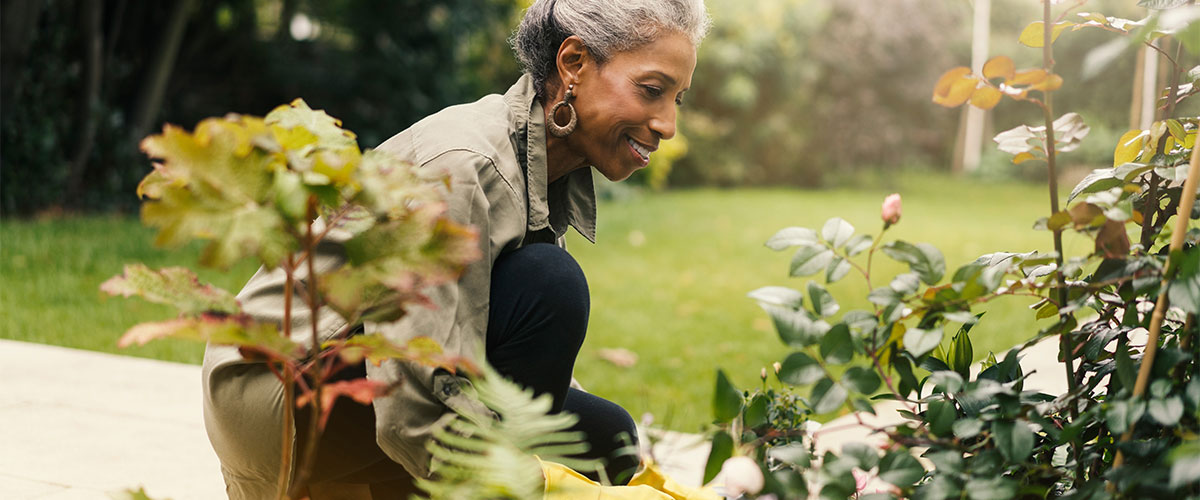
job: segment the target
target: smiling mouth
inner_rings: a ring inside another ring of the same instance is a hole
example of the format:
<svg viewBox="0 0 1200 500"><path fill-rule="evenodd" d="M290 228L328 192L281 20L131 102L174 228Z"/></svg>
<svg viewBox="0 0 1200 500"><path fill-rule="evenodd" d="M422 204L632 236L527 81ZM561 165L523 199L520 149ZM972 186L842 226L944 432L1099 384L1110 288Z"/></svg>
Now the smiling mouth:
<svg viewBox="0 0 1200 500"><path fill-rule="evenodd" d="M630 137L627 136L626 140L637 156L641 159L643 164L648 163L650 155L654 150L637 142Z"/></svg>

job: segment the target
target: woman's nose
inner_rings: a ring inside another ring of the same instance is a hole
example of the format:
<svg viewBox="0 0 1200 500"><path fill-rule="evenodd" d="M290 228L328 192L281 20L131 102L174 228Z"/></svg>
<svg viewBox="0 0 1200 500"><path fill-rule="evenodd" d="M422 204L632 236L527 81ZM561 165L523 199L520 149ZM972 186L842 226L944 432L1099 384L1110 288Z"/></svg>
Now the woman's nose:
<svg viewBox="0 0 1200 500"><path fill-rule="evenodd" d="M669 105L665 106L665 110L656 113L649 122L649 126L652 131L658 135L661 140L669 140L676 134L676 110L673 102Z"/></svg>

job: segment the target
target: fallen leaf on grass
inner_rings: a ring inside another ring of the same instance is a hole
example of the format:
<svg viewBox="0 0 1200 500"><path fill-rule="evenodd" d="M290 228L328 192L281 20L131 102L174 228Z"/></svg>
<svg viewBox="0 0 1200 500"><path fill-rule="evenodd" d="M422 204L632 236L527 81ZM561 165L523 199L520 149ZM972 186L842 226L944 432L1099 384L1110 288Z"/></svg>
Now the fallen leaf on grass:
<svg viewBox="0 0 1200 500"><path fill-rule="evenodd" d="M636 364L638 360L638 355L630 350L622 348L602 348L597 351L597 355L601 358L619 367L628 368Z"/></svg>

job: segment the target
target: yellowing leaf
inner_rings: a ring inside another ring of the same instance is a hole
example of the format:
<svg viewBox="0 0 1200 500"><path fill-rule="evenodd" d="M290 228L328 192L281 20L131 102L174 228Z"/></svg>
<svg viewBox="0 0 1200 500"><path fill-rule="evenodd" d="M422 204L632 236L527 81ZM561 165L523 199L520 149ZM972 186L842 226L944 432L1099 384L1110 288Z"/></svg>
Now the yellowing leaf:
<svg viewBox="0 0 1200 500"><path fill-rule="evenodd" d="M944 74L937 84L933 98L933 102L946 107L956 107L966 102L970 99L978 84L977 77L970 76L970 68L960 67L951 70Z"/></svg>
<svg viewBox="0 0 1200 500"><path fill-rule="evenodd" d="M1030 47L1039 48L1044 46L1044 24L1040 20L1027 25L1018 38L1021 43ZM1075 26L1078 23L1064 21L1055 24L1052 28L1051 37L1052 44L1064 30L1069 27Z"/></svg>
<svg viewBox="0 0 1200 500"><path fill-rule="evenodd" d="M971 105L983 109L992 109L998 104L1002 97L1002 93L998 90L989 86L985 86L977 89L972 95L970 101Z"/></svg>
<svg viewBox="0 0 1200 500"><path fill-rule="evenodd" d="M982 69L983 74L986 79L1001 78L1008 80L1012 78L1015 72L1015 65L1011 58L1004 56L997 56L988 60L984 65Z"/></svg>
<svg viewBox="0 0 1200 500"><path fill-rule="evenodd" d="M1047 78L1049 74L1044 69L1038 68L1033 68L1016 72L1014 76L1010 81L1006 82L1010 85L1032 85L1040 83Z"/></svg>
<svg viewBox="0 0 1200 500"><path fill-rule="evenodd" d="M1032 89L1047 92L1056 90L1062 86L1063 80L1058 74L1048 74L1045 79L1030 86Z"/></svg>
<svg viewBox="0 0 1200 500"><path fill-rule="evenodd" d="M1187 135L1183 142L1183 146L1188 149L1194 148L1198 130L1190 130Z"/></svg>
<svg viewBox="0 0 1200 500"><path fill-rule="evenodd" d="M1015 156L1012 160L1013 164L1019 164L1023 163L1027 161L1039 159L1035 155L1030 152L1021 152Z"/></svg>
<svg viewBox="0 0 1200 500"><path fill-rule="evenodd" d="M1089 203L1079 203L1069 208L1069 213L1076 230L1080 230L1101 225L1108 219L1103 216L1103 209L1096 205Z"/></svg>
<svg viewBox="0 0 1200 500"><path fill-rule="evenodd" d="M139 296L148 301L175 307L182 315L194 315L207 312L214 312L224 314L240 313L240 306L234 296L225 290L201 283L191 270L180 267L170 267L155 271L142 264L126 265L122 275L111 278L101 285L101 290L111 295L120 295L126 297Z"/></svg>
<svg viewBox="0 0 1200 500"><path fill-rule="evenodd" d="M1121 136L1116 146L1114 153L1114 166L1119 166L1136 160L1142 149L1144 141L1148 134L1145 130L1130 130Z"/></svg>

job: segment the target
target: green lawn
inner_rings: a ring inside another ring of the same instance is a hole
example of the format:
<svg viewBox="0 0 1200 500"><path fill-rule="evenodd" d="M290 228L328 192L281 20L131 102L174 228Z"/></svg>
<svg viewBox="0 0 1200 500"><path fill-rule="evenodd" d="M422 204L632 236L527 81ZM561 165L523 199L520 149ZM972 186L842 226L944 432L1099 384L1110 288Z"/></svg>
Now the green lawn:
<svg viewBox="0 0 1200 500"><path fill-rule="evenodd" d="M796 225L818 228L829 217L842 216L861 231L877 233L880 227L879 207L884 195L897 190L904 196L904 219L887 233L887 237L934 243L945 253L949 271L986 252L1050 250L1050 233L1030 230L1033 220L1047 212L1044 187L915 176L891 181L891 187L819 191L775 190L701 190L646 194L617 202L602 203L596 246L573 234L569 244L587 274L592 292L591 328L576 369L577 378L593 392L621 403L637 418L644 412L654 412L657 422L677 430L696 431L710 419L709 401L716 368L722 367L740 387L757 384L759 369L783 358L790 352L777 339L765 315L745 293L768 284L803 289L807 280L786 277L790 253L769 251L762 243L781 227ZM155 249L150 243L153 233L129 217L82 217L37 222L2 220L0 228L0 337L111 352L120 333L136 322L170 317L171 311L135 300L106 298L97 286L129 262L142 261L153 267L172 265L194 266L200 246L177 250ZM1027 338L1034 328L1026 299L995 302L988 316L972 333L978 358ZM201 361L202 346L176 342L163 342L120 351L125 354L194 363ZM862 277L853 274L830 288L846 310L868 307ZM202 269L201 277L236 292L255 269L242 265L224 273ZM631 349L641 357L633 368L620 368L597 357L598 348ZM880 254L875 267L877 286L904 269ZM1068 254L1086 253L1091 241L1068 234Z"/></svg>

